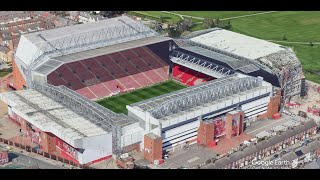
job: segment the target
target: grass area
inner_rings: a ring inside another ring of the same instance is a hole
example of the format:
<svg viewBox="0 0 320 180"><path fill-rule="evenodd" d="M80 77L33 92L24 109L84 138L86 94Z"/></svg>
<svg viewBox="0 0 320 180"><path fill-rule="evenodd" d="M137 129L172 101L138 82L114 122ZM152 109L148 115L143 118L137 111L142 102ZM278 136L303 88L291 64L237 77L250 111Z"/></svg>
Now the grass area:
<svg viewBox="0 0 320 180"><path fill-rule="evenodd" d="M10 69L10 71L8 70L0 70L0 77L3 77L12 72Z"/></svg>
<svg viewBox="0 0 320 180"><path fill-rule="evenodd" d="M175 91L185 88L186 86L180 84L170 80L156 85L136 90L135 91L108 98L98 101L96 102L99 104L117 113L123 113L127 114L127 113L126 105L132 104L141 101L154 97L169 93Z"/></svg>
<svg viewBox="0 0 320 180"><path fill-rule="evenodd" d="M254 16L245 17L231 20L232 28L231 30L242 34L267 40L277 40L282 41L285 34L287 41L294 42L320 42L320 11L280 11L271 13ZM294 47L295 50L302 64L305 75L307 79L315 82L320 83L320 75L315 74L312 72L320 72L320 66L320 46L318 45L311 46L307 45L291 44L281 43L282 45ZM208 18L225 18L258 13L258 11L173 11L179 14L201 17ZM192 31L200 30L203 29L202 24L193 24ZM162 12L148 11L152 14L157 14ZM176 18L180 19L177 15Z"/></svg>
<svg viewBox="0 0 320 180"><path fill-rule="evenodd" d="M283 11L281 12L277 12L248 17L236 19L231 20L232 28L233 31L252 36L268 40L283 40L283 35L286 35L288 41L301 41L305 42L316 41L320 41L320 11L317 12L313 11L307 11L303 12L299 11Z"/></svg>
<svg viewBox="0 0 320 180"><path fill-rule="evenodd" d="M227 18L239 16L252 14L257 13L259 13L259 11L174 11L174 12L182 15L186 15L198 17L209 18L218 18L222 19L223 18Z"/></svg>
<svg viewBox="0 0 320 180"><path fill-rule="evenodd" d="M133 14L141 17L145 17L150 19L159 20L159 17L162 16L162 18L163 18L165 22L171 22L175 23L181 19L179 16L174 15L166 13L165 13L158 11L131 11L132 14L133 12Z"/></svg>
<svg viewBox="0 0 320 180"><path fill-rule="evenodd" d="M251 36L267 40L278 40L283 41L283 36L286 35L287 41L296 42L320 42L320 20L320 11L305 11L307 12L297 11L294 12L290 11L281 11L283 12L278 12L243 18L231 20L232 28L231 30L237 32ZM320 83L320 75L315 74L314 72L320 72L320 46L318 45L311 46L309 45L298 44L278 43L287 46L293 47L297 55L300 60L303 67L304 73L307 79L315 82Z"/></svg>

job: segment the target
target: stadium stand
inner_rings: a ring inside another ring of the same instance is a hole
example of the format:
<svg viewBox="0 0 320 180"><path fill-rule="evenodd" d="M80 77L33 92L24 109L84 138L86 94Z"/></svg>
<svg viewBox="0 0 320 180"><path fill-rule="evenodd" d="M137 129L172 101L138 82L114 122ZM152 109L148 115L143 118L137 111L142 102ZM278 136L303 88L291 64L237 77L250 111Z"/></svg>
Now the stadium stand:
<svg viewBox="0 0 320 180"><path fill-rule="evenodd" d="M62 65L48 76L48 83L55 85L64 85L76 91L82 95L90 99L99 99L126 91L140 88L164 81L169 78L168 73L169 68L167 62L163 60L147 47L139 47L136 48L87 59L73 62Z"/></svg>

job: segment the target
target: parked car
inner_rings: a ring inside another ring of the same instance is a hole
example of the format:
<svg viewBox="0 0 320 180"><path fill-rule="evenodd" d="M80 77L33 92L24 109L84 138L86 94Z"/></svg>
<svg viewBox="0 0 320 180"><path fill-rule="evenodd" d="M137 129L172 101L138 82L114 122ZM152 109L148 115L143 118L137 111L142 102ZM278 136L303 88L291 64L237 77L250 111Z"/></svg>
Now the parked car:
<svg viewBox="0 0 320 180"><path fill-rule="evenodd" d="M273 155L273 157L269 160L273 160L278 158L279 156L279 154L277 154Z"/></svg>
<svg viewBox="0 0 320 180"><path fill-rule="evenodd" d="M285 150L281 152L280 155L282 156L288 152L286 151Z"/></svg>

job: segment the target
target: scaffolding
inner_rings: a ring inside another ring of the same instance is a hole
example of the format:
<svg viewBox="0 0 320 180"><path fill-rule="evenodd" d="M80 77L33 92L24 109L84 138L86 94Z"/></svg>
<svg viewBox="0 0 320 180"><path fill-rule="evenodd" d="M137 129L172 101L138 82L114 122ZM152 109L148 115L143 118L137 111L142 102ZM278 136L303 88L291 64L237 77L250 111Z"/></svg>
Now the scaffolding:
<svg viewBox="0 0 320 180"><path fill-rule="evenodd" d="M229 69L225 67L221 66L194 56L181 52L177 50L175 50L171 53L170 58L170 60L176 64L178 64L189 68L194 70L208 75L217 78L221 78L235 73L236 72L231 69Z"/></svg>

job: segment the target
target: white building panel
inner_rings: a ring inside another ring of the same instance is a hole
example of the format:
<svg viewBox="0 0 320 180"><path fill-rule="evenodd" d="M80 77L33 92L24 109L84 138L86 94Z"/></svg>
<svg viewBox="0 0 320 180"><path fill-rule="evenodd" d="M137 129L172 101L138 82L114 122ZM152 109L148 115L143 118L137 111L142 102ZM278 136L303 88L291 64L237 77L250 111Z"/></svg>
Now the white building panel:
<svg viewBox="0 0 320 180"><path fill-rule="evenodd" d="M186 119L193 119L194 117L198 117L196 116L195 115L197 111L195 112L186 112ZM199 113L201 114L200 111Z"/></svg>
<svg viewBox="0 0 320 180"><path fill-rule="evenodd" d="M182 144L188 141L193 140L197 137L191 137L187 139L182 142L181 142L178 144ZM170 150L173 146L172 145L170 146L165 147L161 150L165 151ZM174 144L175 147L177 144Z"/></svg>
<svg viewBox="0 0 320 180"><path fill-rule="evenodd" d="M240 97L240 102L242 102L246 100L247 100L246 95L247 94L241 94Z"/></svg>
<svg viewBox="0 0 320 180"><path fill-rule="evenodd" d="M260 95L268 93L267 92L267 90L265 88L260 90Z"/></svg>
<svg viewBox="0 0 320 180"><path fill-rule="evenodd" d="M246 119L250 119L254 117L256 117L260 115L264 114L268 111L266 110L267 111L263 111L259 113L251 115L245 118Z"/></svg>
<svg viewBox="0 0 320 180"><path fill-rule="evenodd" d="M172 129L170 129L162 133L162 137L165 138L167 138L173 136L182 132L187 131L191 129L198 128L200 124L200 122L201 121L197 120L195 121L194 121L190 123L183 125L180 126Z"/></svg>
<svg viewBox="0 0 320 180"><path fill-rule="evenodd" d="M247 95L247 99L249 99L253 98L254 93L252 92L248 92Z"/></svg>
<svg viewBox="0 0 320 180"><path fill-rule="evenodd" d="M199 108L194 108L196 109L193 113L193 117L197 117L201 115L202 113L201 109ZM192 114L192 112L189 113Z"/></svg>
<svg viewBox="0 0 320 180"><path fill-rule="evenodd" d="M225 102L225 106L227 107L232 105L232 99L227 99Z"/></svg>
<svg viewBox="0 0 320 180"><path fill-rule="evenodd" d="M163 143L163 146L166 146L171 144L174 145L175 143L179 143L181 144L187 141L188 138L195 137L197 136L197 132L196 132L189 134L185 136L180 137L171 141L166 141L168 142ZM183 142L180 142L181 141Z"/></svg>
<svg viewBox="0 0 320 180"><path fill-rule="evenodd" d="M30 64L37 53L38 54L40 55L41 54L36 52L40 49L39 48L25 37L25 35L22 35L20 38L20 40L17 48L16 53L15 55L20 59L27 65L31 65ZM38 43L40 47L42 43L47 43L44 41Z"/></svg>
<svg viewBox="0 0 320 180"><path fill-rule="evenodd" d="M259 109L263 107L266 107L267 105L267 103L263 103L265 104L261 104L257 106L255 106L249 109L243 110L245 109L241 109L245 112L243 113L246 113Z"/></svg>
<svg viewBox="0 0 320 180"><path fill-rule="evenodd" d="M252 115L257 114L257 112L261 112L262 110L262 112L267 110L267 107L263 107L261 108L260 108L251 112L247 113L245 113L245 116L248 117Z"/></svg>
<svg viewBox="0 0 320 180"><path fill-rule="evenodd" d="M181 136L183 136L190 133L194 131L197 131L198 127L194 127L196 128L189 129L185 131L183 130L185 129L181 129L177 128L177 132L173 135L169 137L165 137L165 134L163 134L162 138L164 139L162 140L163 142L164 143L171 140Z"/></svg>
<svg viewBox="0 0 320 180"><path fill-rule="evenodd" d="M181 114L183 113L181 113L179 116L179 118L178 122L183 122L187 120L187 118L186 113Z"/></svg>

